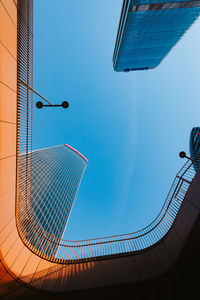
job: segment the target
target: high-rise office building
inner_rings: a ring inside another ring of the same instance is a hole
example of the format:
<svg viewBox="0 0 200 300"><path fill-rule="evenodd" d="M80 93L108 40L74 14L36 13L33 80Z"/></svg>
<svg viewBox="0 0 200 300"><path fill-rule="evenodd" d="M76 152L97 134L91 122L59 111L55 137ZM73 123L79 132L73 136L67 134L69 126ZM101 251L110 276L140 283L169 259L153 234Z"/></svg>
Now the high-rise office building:
<svg viewBox="0 0 200 300"><path fill-rule="evenodd" d="M155 68L169 52L174 45L175 45L192 23L196 20L200 13L200 1L194 0L195 1L163 0L124 0L123 2L122 9L113 57L113 66L115 71L121 71L140 70L144 69Z"/></svg>
<svg viewBox="0 0 200 300"><path fill-rule="evenodd" d="M58 244L64 232L83 174L87 164L87 159L75 149L66 144L62 145L38 150L32 152L32 182L31 201L27 204L27 208L26 218L21 223L24 235L29 242L38 250L50 256L55 256L58 248Z"/></svg>
<svg viewBox="0 0 200 300"><path fill-rule="evenodd" d="M193 165L196 171L198 170L199 164L195 162L200 161L200 127L194 127L191 132L190 137L190 155L191 157L194 161Z"/></svg>

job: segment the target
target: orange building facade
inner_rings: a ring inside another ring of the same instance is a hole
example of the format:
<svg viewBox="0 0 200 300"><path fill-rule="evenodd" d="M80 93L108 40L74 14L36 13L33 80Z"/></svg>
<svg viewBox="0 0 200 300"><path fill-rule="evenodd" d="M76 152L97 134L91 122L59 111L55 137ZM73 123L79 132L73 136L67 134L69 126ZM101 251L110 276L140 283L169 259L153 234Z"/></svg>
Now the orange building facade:
<svg viewBox="0 0 200 300"><path fill-rule="evenodd" d="M0 3L0 230L1 258L4 258L7 247L4 242L11 228L14 224L15 208L16 180L16 127L17 105L17 1L13 0L10 1L6 0L1 0ZM1 284L4 285L13 280L0 265L1 275Z"/></svg>

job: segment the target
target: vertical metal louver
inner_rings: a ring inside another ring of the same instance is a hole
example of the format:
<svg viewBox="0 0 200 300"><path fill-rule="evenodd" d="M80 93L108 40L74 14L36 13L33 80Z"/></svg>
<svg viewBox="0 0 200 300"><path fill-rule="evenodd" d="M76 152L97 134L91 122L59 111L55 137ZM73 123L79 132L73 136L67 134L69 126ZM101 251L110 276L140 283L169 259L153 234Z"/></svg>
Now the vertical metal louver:
<svg viewBox="0 0 200 300"><path fill-rule="evenodd" d="M29 87L33 87L33 0L18 0L17 4L18 16L17 23L18 21L17 30L18 28L17 45L17 173L16 194L17 198L16 205L16 217L17 227L22 237L26 236L26 232L29 226L28 208L31 198L32 150L32 116L33 94Z"/></svg>

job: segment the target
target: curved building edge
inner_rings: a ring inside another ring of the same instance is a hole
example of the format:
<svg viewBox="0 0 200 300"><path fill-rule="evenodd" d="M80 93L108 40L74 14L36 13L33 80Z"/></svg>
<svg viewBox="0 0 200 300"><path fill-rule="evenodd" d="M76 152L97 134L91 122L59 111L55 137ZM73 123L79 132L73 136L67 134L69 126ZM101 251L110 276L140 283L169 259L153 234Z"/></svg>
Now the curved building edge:
<svg viewBox="0 0 200 300"><path fill-rule="evenodd" d="M23 245L21 240L14 227L10 234L4 242L2 247L8 246L6 253L1 259L1 263L5 266L4 272L6 281L8 278L6 274L10 274L11 278L10 282L14 280L26 287L32 288L35 290L54 291L58 292L63 291L70 291L109 286L125 283L136 282L156 278L170 269L175 263L183 247L192 227L199 215L200 209L200 201L196 190L200 191L199 185L200 173L197 173L185 197L184 201L176 218L170 230L166 236L154 246L137 253L127 253L123 255L115 256L102 257L101 260L72 263L63 265L58 263L52 263L32 253L28 248ZM10 287L8 283L4 282L4 277L2 277L2 285ZM4 230L9 230L12 226L8 224ZM13 239L16 246L14 251L12 245Z"/></svg>

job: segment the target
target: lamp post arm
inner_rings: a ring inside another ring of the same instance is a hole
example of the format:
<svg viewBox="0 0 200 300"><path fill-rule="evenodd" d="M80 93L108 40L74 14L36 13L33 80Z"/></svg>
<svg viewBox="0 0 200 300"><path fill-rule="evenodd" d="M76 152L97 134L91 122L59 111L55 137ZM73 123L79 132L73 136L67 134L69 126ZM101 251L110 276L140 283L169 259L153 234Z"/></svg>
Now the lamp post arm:
<svg viewBox="0 0 200 300"><path fill-rule="evenodd" d="M36 91L28 85L23 81L20 79L19 78L20 83L21 83L26 87L36 94L41 98L51 105L52 106L54 106L54 104L49 101L44 97L41 95Z"/></svg>
<svg viewBox="0 0 200 300"><path fill-rule="evenodd" d="M180 157L182 158L186 158L190 160L194 163L200 163L200 161L198 161L190 157L188 157L184 151L181 151L179 154Z"/></svg>

